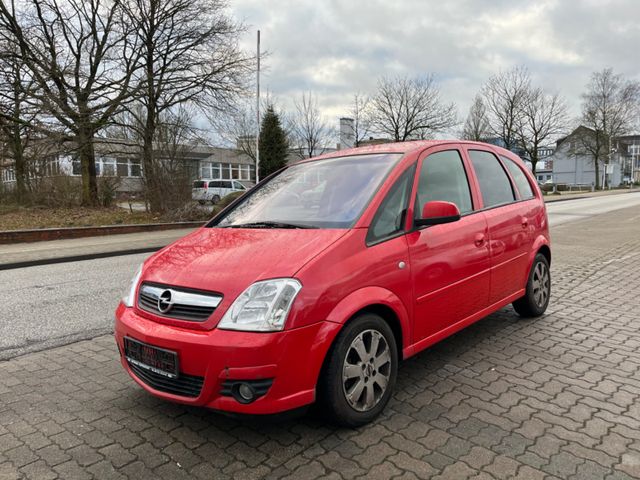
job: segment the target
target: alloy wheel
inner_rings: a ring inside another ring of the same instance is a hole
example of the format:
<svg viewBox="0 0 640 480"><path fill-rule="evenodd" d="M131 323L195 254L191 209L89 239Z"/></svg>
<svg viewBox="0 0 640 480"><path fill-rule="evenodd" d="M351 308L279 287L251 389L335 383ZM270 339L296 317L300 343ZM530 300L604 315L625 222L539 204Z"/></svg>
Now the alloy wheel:
<svg viewBox="0 0 640 480"><path fill-rule="evenodd" d="M548 268L543 262L538 262L535 268L533 276L533 295L536 305L541 308L546 304L550 293L550 277Z"/></svg>
<svg viewBox="0 0 640 480"><path fill-rule="evenodd" d="M391 372L391 354L389 346L384 336L376 330L364 330L352 342L347 351L343 365L342 383L345 397L350 406L357 411L363 412L368 411L375 407L386 392Z"/></svg>

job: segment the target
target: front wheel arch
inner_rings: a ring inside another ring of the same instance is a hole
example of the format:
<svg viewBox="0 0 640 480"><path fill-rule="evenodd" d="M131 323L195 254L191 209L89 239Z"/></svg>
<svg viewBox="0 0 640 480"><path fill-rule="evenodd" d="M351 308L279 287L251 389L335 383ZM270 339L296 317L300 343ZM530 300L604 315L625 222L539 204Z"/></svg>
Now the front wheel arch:
<svg viewBox="0 0 640 480"><path fill-rule="evenodd" d="M326 370L327 364L333 353L336 344L336 340L341 332L350 322L363 315L369 313L375 314L381 317L389 326L392 330L398 353L399 362L403 360L403 332L401 323L396 313L392 308L385 304L379 303L372 303L361 308L352 314L345 320L340 329L336 334L325 354L316 382L316 389L321 376L325 374Z"/></svg>

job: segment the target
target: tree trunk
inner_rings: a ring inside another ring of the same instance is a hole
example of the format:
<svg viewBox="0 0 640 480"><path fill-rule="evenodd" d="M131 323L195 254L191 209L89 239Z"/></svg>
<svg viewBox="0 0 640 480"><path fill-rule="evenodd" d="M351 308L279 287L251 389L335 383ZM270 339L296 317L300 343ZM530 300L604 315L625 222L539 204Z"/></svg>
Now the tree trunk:
<svg viewBox="0 0 640 480"><path fill-rule="evenodd" d="M600 190L600 179L599 170L600 172L599 163L599 157L597 154L594 159L595 175L595 190Z"/></svg>
<svg viewBox="0 0 640 480"><path fill-rule="evenodd" d="M26 173L24 153L24 149L19 127L13 127L13 136L10 147L13 156L14 162L16 181L16 188L17 202L22 205L26 200Z"/></svg>
<svg viewBox="0 0 640 480"><path fill-rule="evenodd" d="M94 139L93 133L90 129L85 129L80 131L77 138L78 144L78 153L81 166L82 180L82 206L98 206L98 195L95 160Z"/></svg>
<svg viewBox="0 0 640 480"><path fill-rule="evenodd" d="M144 182L146 189L146 195L150 211L156 213L163 211L163 197L159 187L153 149L153 134L149 133L148 129L145 129L145 134L143 139L142 154L142 159Z"/></svg>

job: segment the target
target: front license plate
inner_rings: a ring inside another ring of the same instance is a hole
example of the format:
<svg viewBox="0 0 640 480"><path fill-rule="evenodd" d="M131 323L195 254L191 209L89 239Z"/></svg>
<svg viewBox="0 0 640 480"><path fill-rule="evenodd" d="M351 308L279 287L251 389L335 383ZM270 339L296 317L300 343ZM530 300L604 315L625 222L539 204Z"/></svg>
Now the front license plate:
<svg viewBox="0 0 640 480"><path fill-rule="evenodd" d="M131 363L139 367L169 378L178 378L178 357L176 352L153 346L133 339L125 336L124 341L126 359Z"/></svg>

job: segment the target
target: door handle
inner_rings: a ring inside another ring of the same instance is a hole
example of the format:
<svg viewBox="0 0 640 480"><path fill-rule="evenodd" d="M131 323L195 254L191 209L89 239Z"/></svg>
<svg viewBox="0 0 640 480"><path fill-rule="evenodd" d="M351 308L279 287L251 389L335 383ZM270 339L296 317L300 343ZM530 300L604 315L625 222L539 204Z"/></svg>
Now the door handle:
<svg viewBox="0 0 640 480"><path fill-rule="evenodd" d="M523 228L527 228L528 226L528 219L523 217L521 221L521 224Z"/></svg>
<svg viewBox="0 0 640 480"><path fill-rule="evenodd" d="M481 247L484 244L485 240L485 235L482 233L478 233L475 237L474 242L477 247Z"/></svg>

